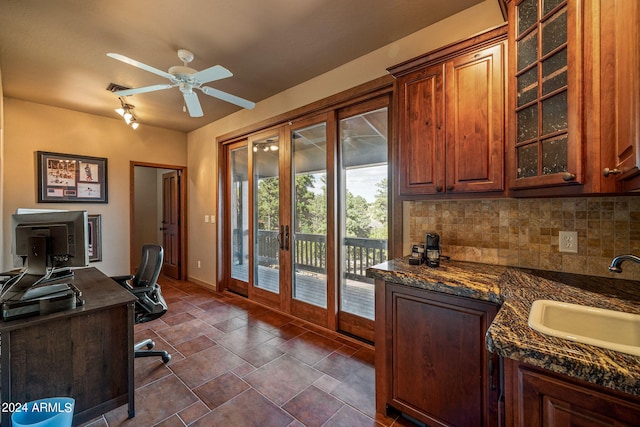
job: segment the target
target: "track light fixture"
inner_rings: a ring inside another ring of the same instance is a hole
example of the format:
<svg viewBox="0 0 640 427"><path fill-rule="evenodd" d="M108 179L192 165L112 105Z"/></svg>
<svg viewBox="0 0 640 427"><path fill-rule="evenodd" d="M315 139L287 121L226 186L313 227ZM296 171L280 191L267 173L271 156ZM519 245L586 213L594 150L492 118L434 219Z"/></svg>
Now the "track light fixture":
<svg viewBox="0 0 640 427"><path fill-rule="evenodd" d="M253 151L256 152L260 149L261 150L266 152L269 151L276 151L279 149L278 142L277 140L273 140L269 139L267 140L254 142L253 147Z"/></svg>
<svg viewBox="0 0 640 427"><path fill-rule="evenodd" d="M133 112L134 106L126 103L121 96L119 99L121 104L121 108L114 109L118 114L123 117L127 125L131 126L134 130L138 128L139 124L136 117Z"/></svg>

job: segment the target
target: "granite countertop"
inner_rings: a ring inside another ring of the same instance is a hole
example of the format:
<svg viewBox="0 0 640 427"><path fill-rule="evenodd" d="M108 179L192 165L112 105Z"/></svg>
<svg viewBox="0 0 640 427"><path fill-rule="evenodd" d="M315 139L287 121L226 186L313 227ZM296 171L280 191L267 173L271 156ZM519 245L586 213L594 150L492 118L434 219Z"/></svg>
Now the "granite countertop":
<svg viewBox="0 0 640 427"><path fill-rule="evenodd" d="M487 349L501 356L516 360L627 393L640 396L640 357L545 335L534 330L528 326L528 316L532 302L538 299L548 299L640 314L640 281L633 281L555 272L551 272L455 261L442 261L439 268L410 265L406 257L381 263L367 270L367 276L388 282L501 304L501 308L486 334Z"/></svg>

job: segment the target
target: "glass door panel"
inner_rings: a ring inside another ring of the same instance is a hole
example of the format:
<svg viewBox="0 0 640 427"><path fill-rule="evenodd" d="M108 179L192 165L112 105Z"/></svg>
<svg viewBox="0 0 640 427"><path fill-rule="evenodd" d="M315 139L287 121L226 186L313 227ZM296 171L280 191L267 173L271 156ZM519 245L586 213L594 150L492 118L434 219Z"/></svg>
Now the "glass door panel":
<svg viewBox="0 0 640 427"><path fill-rule="evenodd" d="M230 150L229 156L230 166L230 195L231 199L230 210L230 220L231 228L230 232L231 270L231 277L244 282L248 282L249 278L249 211L248 162L248 150L246 146Z"/></svg>
<svg viewBox="0 0 640 427"><path fill-rule="evenodd" d="M366 277L366 268L387 260L388 212L388 176L387 153L388 112L386 107L340 119L341 196L341 241L340 311L374 321L374 284L372 279Z"/></svg>
<svg viewBox="0 0 640 427"><path fill-rule="evenodd" d="M517 179L522 181L522 187L537 182L564 182L564 175L559 174L570 170L569 133L569 92L570 88L569 75L571 58L568 54L569 16L569 3L558 0L524 0L515 6L518 28L516 37L517 55L517 66L516 75L517 87L516 130Z"/></svg>
<svg viewBox="0 0 640 427"><path fill-rule="evenodd" d="M327 308L327 167L326 163L327 127L326 122L291 131L292 158L291 173L293 178L291 203L293 240L291 254L293 267L292 298L323 308Z"/></svg>
<svg viewBox="0 0 640 427"><path fill-rule="evenodd" d="M253 199L254 261L254 277L253 286L262 289L278 294L280 287L280 243L285 230L281 230L280 213L279 136L275 136L252 141L253 159L253 187L254 195Z"/></svg>

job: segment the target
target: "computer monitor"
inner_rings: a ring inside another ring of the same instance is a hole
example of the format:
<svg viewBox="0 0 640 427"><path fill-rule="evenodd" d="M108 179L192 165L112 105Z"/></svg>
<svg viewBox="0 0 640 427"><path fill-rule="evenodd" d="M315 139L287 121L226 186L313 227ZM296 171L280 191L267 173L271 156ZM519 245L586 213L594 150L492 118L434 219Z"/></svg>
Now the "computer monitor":
<svg viewBox="0 0 640 427"><path fill-rule="evenodd" d="M12 215L12 253L22 261L22 265L13 265L19 267L26 267L26 274L47 277L53 270L65 267L83 267L88 265L88 215L86 211L38 211L18 210L18 213Z"/></svg>

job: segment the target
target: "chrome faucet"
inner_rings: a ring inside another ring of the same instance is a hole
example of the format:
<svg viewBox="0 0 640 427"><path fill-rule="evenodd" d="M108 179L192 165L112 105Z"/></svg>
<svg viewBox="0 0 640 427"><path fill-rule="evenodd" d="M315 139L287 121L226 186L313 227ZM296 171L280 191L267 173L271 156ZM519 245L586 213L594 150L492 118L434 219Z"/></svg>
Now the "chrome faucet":
<svg viewBox="0 0 640 427"><path fill-rule="evenodd" d="M625 255L620 255L615 257L608 268L610 272L621 273L622 271L621 264L625 261L629 260L640 264L640 257L630 254Z"/></svg>

